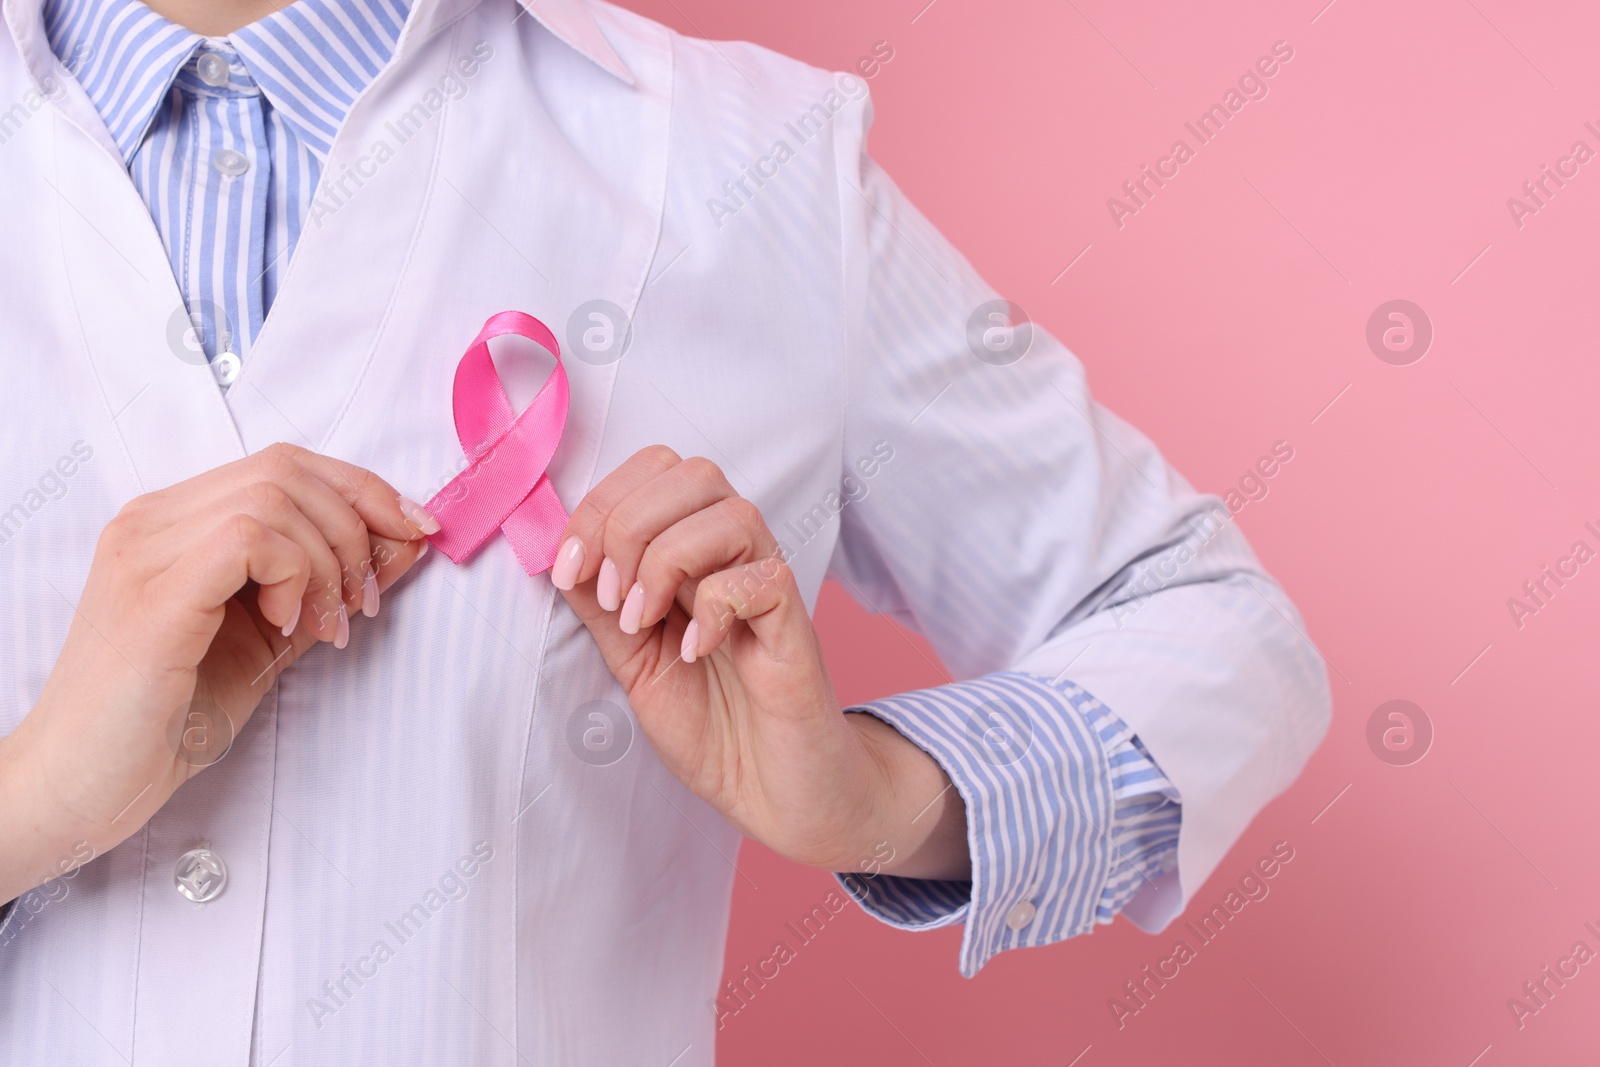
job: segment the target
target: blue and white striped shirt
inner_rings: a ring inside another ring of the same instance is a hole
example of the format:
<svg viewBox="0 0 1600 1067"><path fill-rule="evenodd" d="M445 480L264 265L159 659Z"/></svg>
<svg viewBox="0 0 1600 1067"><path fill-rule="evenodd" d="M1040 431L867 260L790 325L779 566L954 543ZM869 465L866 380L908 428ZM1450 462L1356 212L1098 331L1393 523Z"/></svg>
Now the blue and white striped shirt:
<svg viewBox="0 0 1600 1067"><path fill-rule="evenodd" d="M936 758L966 801L972 880L934 881L858 872L838 875L842 885L866 910L888 923L907 929L928 929L965 921L961 970L970 976L1000 950L1053 943L1109 922L1140 889L1175 868L1182 807L1177 789L1157 768L1127 725L1080 686L1010 670L930 689L899 694L850 709L877 715Z"/></svg>
<svg viewBox="0 0 1600 1067"><path fill-rule="evenodd" d="M206 38L173 24L136 0L48 0L44 21L53 49L74 71L106 124L166 245L199 342L224 387L232 381L265 319L308 215L332 142L353 102L390 59L407 13L406 0L301 0L225 38ZM1177 792L1119 717L1076 684L1006 671L933 689L901 694L848 710L876 714L931 754L945 768L966 803L973 878L952 883L854 872L839 875L850 894L877 918L909 930L966 922L961 971L969 976L1000 950L1066 939L1108 922L1141 888L1175 867L1182 806Z"/></svg>
<svg viewBox="0 0 1600 1067"><path fill-rule="evenodd" d="M408 0L300 0L224 38L205 38L164 18L137 0L49 0L44 9L45 30L57 56L72 57L76 76L102 117L164 241L194 329L190 341L204 350L223 386L232 382L270 307L298 239L332 141L353 102L391 58L408 10Z"/></svg>

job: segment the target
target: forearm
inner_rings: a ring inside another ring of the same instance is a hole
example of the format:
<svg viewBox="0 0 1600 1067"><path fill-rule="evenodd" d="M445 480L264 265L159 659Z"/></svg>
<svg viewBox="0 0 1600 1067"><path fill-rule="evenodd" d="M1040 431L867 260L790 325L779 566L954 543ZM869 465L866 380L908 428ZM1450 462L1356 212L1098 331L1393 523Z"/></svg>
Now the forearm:
<svg viewBox="0 0 1600 1067"><path fill-rule="evenodd" d="M93 857L95 850L78 821L62 805L55 803L47 781L41 780L41 762L28 745L33 732L26 718L13 734L0 738L0 903L16 899L28 891L83 864Z"/></svg>

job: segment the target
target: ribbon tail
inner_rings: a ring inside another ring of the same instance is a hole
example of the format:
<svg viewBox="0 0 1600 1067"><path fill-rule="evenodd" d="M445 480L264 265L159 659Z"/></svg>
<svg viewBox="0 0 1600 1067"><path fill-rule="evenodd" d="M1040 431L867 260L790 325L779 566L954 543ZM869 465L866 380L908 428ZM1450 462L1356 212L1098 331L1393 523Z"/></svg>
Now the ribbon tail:
<svg viewBox="0 0 1600 1067"><path fill-rule="evenodd" d="M532 491L505 520L501 529L529 576L537 576L552 567L560 544L560 538L570 518L557 495L548 475L542 475Z"/></svg>

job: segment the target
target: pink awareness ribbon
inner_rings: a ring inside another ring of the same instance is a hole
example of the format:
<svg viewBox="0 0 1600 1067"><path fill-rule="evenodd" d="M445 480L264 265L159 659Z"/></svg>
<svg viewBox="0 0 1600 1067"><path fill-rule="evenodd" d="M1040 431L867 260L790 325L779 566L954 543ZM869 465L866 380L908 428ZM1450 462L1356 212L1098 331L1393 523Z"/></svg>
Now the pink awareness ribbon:
<svg viewBox="0 0 1600 1067"><path fill-rule="evenodd" d="M424 505L443 527L427 539L455 563L463 562L497 531L503 532L528 574L537 576L553 564L561 536L569 518L546 472L564 430L569 406L569 386L555 337L540 320L519 311L504 311L491 316L459 361L453 383L453 412L458 438L471 463ZM545 347L555 358L554 369L534 399L519 415L513 408L489 353L488 341L503 335L521 336Z"/></svg>

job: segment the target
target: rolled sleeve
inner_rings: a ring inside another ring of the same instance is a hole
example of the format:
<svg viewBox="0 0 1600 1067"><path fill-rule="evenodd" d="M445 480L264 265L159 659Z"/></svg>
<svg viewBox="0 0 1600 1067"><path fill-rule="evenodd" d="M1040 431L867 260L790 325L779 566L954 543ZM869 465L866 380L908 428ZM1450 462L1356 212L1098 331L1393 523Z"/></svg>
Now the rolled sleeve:
<svg viewBox="0 0 1600 1067"><path fill-rule="evenodd" d="M1024 672L1006 671L936 688L901 694L847 709L878 716L931 755L946 770L965 803L972 878L960 881L840 874L840 882L869 914L900 929L921 930L965 922L960 972L970 978L993 956L1008 949L1048 944L1084 933L1110 918L1175 856L1180 807L1174 790L1123 722L1090 694L1068 681L1053 682Z"/></svg>

